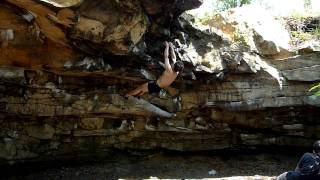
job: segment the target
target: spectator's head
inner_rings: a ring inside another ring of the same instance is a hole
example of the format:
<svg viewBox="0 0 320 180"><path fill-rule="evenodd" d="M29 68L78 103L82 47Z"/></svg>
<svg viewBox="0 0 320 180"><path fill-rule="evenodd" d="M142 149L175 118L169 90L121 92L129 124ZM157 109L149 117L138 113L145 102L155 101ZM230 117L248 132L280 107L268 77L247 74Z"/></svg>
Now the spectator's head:
<svg viewBox="0 0 320 180"><path fill-rule="evenodd" d="M315 141L313 145L313 149L314 153L318 154L319 156L320 154L320 140L316 140L318 141Z"/></svg>
<svg viewBox="0 0 320 180"><path fill-rule="evenodd" d="M183 71L184 67L184 63L181 61L177 61L174 65L173 69L175 72L179 72Z"/></svg>

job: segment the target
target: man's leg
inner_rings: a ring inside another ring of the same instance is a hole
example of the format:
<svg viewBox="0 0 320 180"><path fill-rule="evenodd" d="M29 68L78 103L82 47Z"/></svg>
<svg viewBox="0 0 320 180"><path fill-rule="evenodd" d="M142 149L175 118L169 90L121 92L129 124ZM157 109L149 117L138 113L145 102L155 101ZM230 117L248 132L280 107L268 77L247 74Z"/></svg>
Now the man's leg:
<svg viewBox="0 0 320 180"><path fill-rule="evenodd" d="M135 96L141 93L142 89L140 85L139 87L138 87L135 89L126 94L126 96Z"/></svg>
<svg viewBox="0 0 320 180"><path fill-rule="evenodd" d="M140 93L141 89L140 91L140 87L139 87L135 89L126 94L126 96L134 96Z"/></svg>
<svg viewBox="0 0 320 180"><path fill-rule="evenodd" d="M145 84L141 85L132 91L126 94L126 96L141 96L146 93L148 92L148 83L143 83Z"/></svg>
<svg viewBox="0 0 320 180"><path fill-rule="evenodd" d="M283 173L282 174L278 176L276 180L287 180L287 177L286 179L287 172Z"/></svg>
<svg viewBox="0 0 320 180"><path fill-rule="evenodd" d="M146 93L148 93L148 83L143 83L145 84L141 85L141 90L139 94L136 96L141 96L145 94Z"/></svg>
<svg viewBox="0 0 320 180"><path fill-rule="evenodd" d="M277 180L300 180L302 177L300 173L296 171L288 171L290 172L286 172L282 174L277 177Z"/></svg>

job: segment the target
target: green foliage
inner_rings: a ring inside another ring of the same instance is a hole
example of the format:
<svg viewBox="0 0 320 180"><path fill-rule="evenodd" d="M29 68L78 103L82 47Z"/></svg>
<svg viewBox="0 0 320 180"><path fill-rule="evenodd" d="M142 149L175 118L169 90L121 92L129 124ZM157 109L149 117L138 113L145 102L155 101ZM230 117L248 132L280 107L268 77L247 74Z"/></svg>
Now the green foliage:
<svg viewBox="0 0 320 180"><path fill-rule="evenodd" d="M202 24L206 24L207 22L211 20L214 15L214 10L212 13L206 12L204 16L205 17L199 18L196 20L198 21Z"/></svg>
<svg viewBox="0 0 320 180"><path fill-rule="evenodd" d="M304 0L304 7L306 10L311 9L311 0Z"/></svg>
<svg viewBox="0 0 320 180"><path fill-rule="evenodd" d="M318 97L320 96L320 82L319 84L315 86L308 90L311 92L312 91L317 91L313 94Z"/></svg>
<svg viewBox="0 0 320 180"><path fill-rule="evenodd" d="M320 26L316 27L312 24L312 20L314 19L314 14L310 13L306 13L294 12L290 15L290 17L285 20L290 30L290 31L292 38L292 43L293 45L297 45L303 42L308 41L314 39L319 39L320 37Z"/></svg>
<svg viewBox="0 0 320 180"><path fill-rule="evenodd" d="M313 38L312 34L306 32L300 31L291 31L292 37L296 39L301 42L311 40Z"/></svg>
<svg viewBox="0 0 320 180"><path fill-rule="evenodd" d="M311 33L313 35L317 37L318 38L320 38L320 26L318 26L318 27L312 30Z"/></svg>
<svg viewBox="0 0 320 180"><path fill-rule="evenodd" d="M251 0L216 0L215 3L216 11L223 11L227 10L231 8L240 7L246 4L250 4L251 2Z"/></svg>
<svg viewBox="0 0 320 180"><path fill-rule="evenodd" d="M201 62L201 66L202 65L206 67L211 68L211 66L210 62L206 61L202 61L204 62Z"/></svg>
<svg viewBox="0 0 320 180"><path fill-rule="evenodd" d="M208 21L214 17L214 15L220 12L227 10L231 8L240 7L246 4L250 4L252 0L212 0L213 6L214 4L214 9L212 9L212 12L206 12L204 16L204 17L199 18L195 19L202 24L206 24L207 20Z"/></svg>
<svg viewBox="0 0 320 180"><path fill-rule="evenodd" d="M243 34L238 30L240 29L236 29L234 33L234 41L239 43L243 45L247 45L247 42L245 38L244 34Z"/></svg>
<svg viewBox="0 0 320 180"><path fill-rule="evenodd" d="M301 22L308 18L307 14L306 13L302 13L297 11L294 11L290 13L290 18L291 16L292 20L299 22Z"/></svg>
<svg viewBox="0 0 320 180"><path fill-rule="evenodd" d="M308 41L316 38L320 39L320 27L316 27L316 28L309 32L305 32L301 30L292 31L290 32L292 36L292 41L295 43L293 44L298 44L302 42Z"/></svg>

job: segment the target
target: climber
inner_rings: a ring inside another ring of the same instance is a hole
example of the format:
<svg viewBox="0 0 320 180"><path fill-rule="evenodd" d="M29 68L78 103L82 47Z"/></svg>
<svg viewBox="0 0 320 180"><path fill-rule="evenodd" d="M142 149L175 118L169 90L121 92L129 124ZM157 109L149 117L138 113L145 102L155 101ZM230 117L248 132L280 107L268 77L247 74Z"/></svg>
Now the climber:
<svg viewBox="0 0 320 180"><path fill-rule="evenodd" d="M277 180L319 180L320 178L320 140L318 140L314 142L313 147L313 153L305 153L301 158L298 163L296 168L295 171L292 171L286 172L282 174L277 177Z"/></svg>
<svg viewBox="0 0 320 180"><path fill-rule="evenodd" d="M165 70L159 78L155 81L150 81L141 85L132 91L126 94L126 96L141 96L145 94L146 93L159 93L161 89L170 86L174 80L175 80L179 73L183 70L184 66L183 62L181 61L176 61L176 57L172 43L165 42L164 59L165 64L164 65ZM173 65L170 64L169 59L169 47L170 49L170 54Z"/></svg>

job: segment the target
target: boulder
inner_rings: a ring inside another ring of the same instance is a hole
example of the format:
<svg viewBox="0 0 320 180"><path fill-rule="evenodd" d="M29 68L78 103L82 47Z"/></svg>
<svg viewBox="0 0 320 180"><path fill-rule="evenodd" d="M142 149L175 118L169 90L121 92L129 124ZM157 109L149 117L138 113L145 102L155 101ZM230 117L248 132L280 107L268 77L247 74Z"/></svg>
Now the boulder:
<svg viewBox="0 0 320 180"><path fill-rule="evenodd" d="M142 4L146 11L149 15L155 15L163 13L163 11L170 12L175 14L179 14L187 10L198 8L203 2L203 0L178 0L174 1L166 0L141 0Z"/></svg>
<svg viewBox="0 0 320 180"><path fill-rule="evenodd" d="M233 10L229 12L233 19L220 21L226 23L219 26L197 26L193 17L186 14L177 17L182 11L199 5L200 0L154 1L131 0L126 1L112 0L85 1L78 6L70 8L59 8L32 0L0 0L0 27L1 31L0 62L0 163L34 161L41 161L94 156L100 153L121 149L142 150L157 150L161 149L185 151L218 150L275 146L282 148L290 146L308 147L313 140L320 137L319 100L308 91L319 79L319 52L313 50L301 55L283 59L269 59L285 55L285 44L268 39L255 17L250 21L245 19L250 15L241 15L241 10ZM127 92L148 81L157 79L163 71L163 44L165 40L173 42L178 60L185 62L185 69L172 84L159 94L146 94L139 98L124 96ZM249 36L239 36L239 32ZM273 36L280 38L280 33Z"/></svg>
<svg viewBox="0 0 320 180"><path fill-rule="evenodd" d="M84 0L39 0L44 2L50 4L56 7L62 8L74 6L80 5L83 1Z"/></svg>
<svg viewBox="0 0 320 180"><path fill-rule="evenodd" d="M48 140L52 139L55 133L55 129L51 126L47 124L45 124L41 126L27 126L26 129L29 136L42 140Z"/></svg>
<svg viewBox="0 0 320 180"><path fill-rule="evenodd" d="M148 23L147 18L138 0L128 1L122 1L112 0L110 1L98 0L93 2L89 1L83 2L79 8L79 14L81 15L73 30L72 29L71 37L75 39L84 40L91 42L98 48L108 53L119 55L123 55L128 54L141 39L147 29Z"/></svg>
<svg viewBox="0 0 320 180"><path fill-rule="evenodd" d="M202 73L212 73L216 75L214 79L223 80L225 72L232 73L256 73L260 71L265 71L277 81L281 90L284 79L282 76L281 72L272 66L268 61L258 54L249 49L246 45L238 42L233 44L228 37L220 30L215 28L211 28L197 24L191 15L185 13L180 16L177 22L178 26L191 36L182 39L180 33L176 35L178 39L175 39L175 44L178 50L178 56L183 62L191 63L193 67L192 71Z"/></svg>
<svg viewBox="0 0 320 180"><path fill-rule="evenodd" d="M0 158L10 160L15 158L17 152L17 148L15 143L13 139L9 138L4 138L2 141L4 142L0 142Z"/></svg>
<svg viewBox="0 0 320 180"><path fill-rule="evenodd" d="M84 129L93 130L97 130L102 128L103 127L104 119L102 118L82 118L81 120L80 127L82 127Z"/></svg>
<svg viewBox="0 0 320 180"><path fill-rule="evenodd" d="M320 73L319 68L320 70L320 65L313 65L315 66L299 68L295 69L287 70L283 71L283 75L288 79L291 80L308 81L315 81L320 80Z"/></svg>
<svg viewBox="0 0 320 180"><path fill-rule="evenodd" d="M298 53L303 55L304 54L310 54L315 52L319 52L320 50L320 41L318 40L312 40L305 42L298 46L296 49L298 52Z"/></svg>
<svg viewBox="0 0 320 180"><path fill-rule="evenodd" d="M235 8L221 13L216 14L212 19L208 20L205 24L222 31L231 41L241 43L248 46L250 50L255 51L262 56L266 56L274 58L285 58L291 56L290 36L288 32L280 22L273 18L274 17L263 9L250 5L239 8Z"/></svg>

